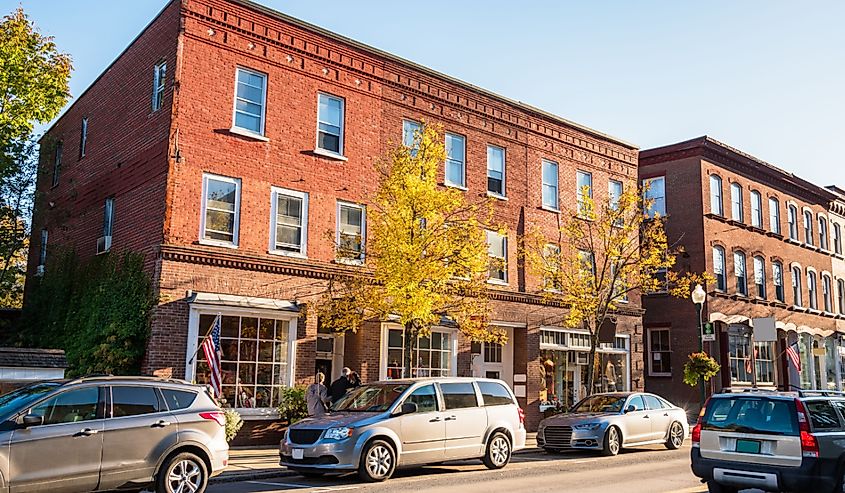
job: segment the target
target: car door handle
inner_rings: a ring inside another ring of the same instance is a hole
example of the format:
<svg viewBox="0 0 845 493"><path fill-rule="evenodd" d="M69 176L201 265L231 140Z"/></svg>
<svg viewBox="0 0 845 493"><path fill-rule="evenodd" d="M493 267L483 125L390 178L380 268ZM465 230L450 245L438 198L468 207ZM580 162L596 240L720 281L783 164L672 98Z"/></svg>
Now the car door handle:
<svg viewBox="0 0 845 493"><path fill-rule="evenodd" d="M438 417L436 418L430 419L429 422L440 422L441 420L442 419Z"/></svg>
<svg viewBox="0 0 845 493"><path fill-rule="evenodd" d="M163 420L159 420L151 426L154 428L161 428L169 426L171 423L168 421Z"/></svg>
<svg viewBox="0 0 845 493"><path fill-rule="evenodd" d="M648 415L644 415L643 417L644 419L648 419L650 417Z"/></svg>
<svg viewBox="0 0 845 493"><path fill-rule="evenodd" d="M88 428L84 428L77 433L76 436L89 436L97 434L99 430Z"/></svg>
<svg viewBox="0 0 845 493"><path fill-rule="evenodd" d="M662 416L667 417L670 415L668 413L663 413L665 414Z"/></svg>
<svg viewBox="0 0 845 493"><path fill-rule="evenodd" d="M457 420L457 417L455 416L450 416L445 418L445 421L448 421Z"/></svg>

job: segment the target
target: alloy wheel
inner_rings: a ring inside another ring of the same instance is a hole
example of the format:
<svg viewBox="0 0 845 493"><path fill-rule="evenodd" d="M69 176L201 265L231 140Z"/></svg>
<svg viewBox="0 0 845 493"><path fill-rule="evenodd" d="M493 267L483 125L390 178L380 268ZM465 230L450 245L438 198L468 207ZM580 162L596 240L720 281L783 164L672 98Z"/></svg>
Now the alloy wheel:
<svg viewBox="0 0 845 493"><path fill-rule="evenodd" d="M680 424L674 423L670 429L670 439L672 443L675 448L679 448L683 444L684 436L683 429Z"/></svg>
<svg viewBox="0 0 845 493"><path fill-rule="evenodd" d="M383 478L388 474L392 467L392 455L390 450L388 450L386 446L379 444L372 447L369 451L366 458L366 467L371 476L378 479Z"/></svg>
<svg viewBox="0 0 845 493"><path fill-rule="evenodd" d="M615 427L611 427L608 431L608 437L607 435L608 443L608 447L610 452L614 455L618 454L620 449L619 436L618 432Z"/></svg>
<svg viewBox="0 0 845 493"><path fill-rule="evenodd" d="M188 459L183 459L173 464L168 473L167 480L167 485L169 493L193 493L199 490L203 479L202 474L202 470L198 464L192 460Z"/></svg>
<svg viewBox="0 0 845 493"><path fill-rule="evenodd" d="M503 466L508 461L510 450L508 440L498 434L493 440L490 445L490 456L494 465L499 466Z"/></svg>

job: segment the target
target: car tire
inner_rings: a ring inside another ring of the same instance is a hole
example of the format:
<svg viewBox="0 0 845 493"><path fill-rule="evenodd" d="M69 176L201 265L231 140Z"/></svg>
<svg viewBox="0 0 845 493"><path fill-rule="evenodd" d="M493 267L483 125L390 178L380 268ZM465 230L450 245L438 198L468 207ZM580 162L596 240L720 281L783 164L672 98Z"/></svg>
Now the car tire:
<svg viewBox="0 0 845 493"><path fill-rule="evenodd" d="M367 444L362 452L359 464L358 473L359 477L364 481L369 482L378 482L383 481L391 477L396 467L396 454L390 444L383 440L376 439Z"/></svg>
<svg viewBox="0 0 845 493"><path fill-rule="evenodd" d="M670 450L675 450L679 449L682 445L685 439L683 426L678 422L673 422L670 426L668 431L668 435L667 439L665 443L665 447Z"/></svg>
<svg viewBox="0 0 845 493"><path fill-rule="evenodd" d="M603 443L602 454L606 456L615 456L622 450L622 435L616 426L609 426L606 432Z"/></svg>
<svg viewBox="0 0 845 493"><path fill-rule="evenodd" d="M708 493L738 493L739 489L732 487L723 485L717 482L711 480L707 482Z"/></svg>
<svg viewBox="0 0 845 493"><path fill-rule="evenodd" d="M205 462L195 454L188 452L181 452L167 459L160 469L156 479L156 493L175 493L179 491L192 491L196 493L202 493L206 490L208 481L208 472ZM189 482L192 487L188 486Z"/></svg>
<svg viewBox="0 0 845 493"><path fill-rule="evenodd" d="M482 460L483 464L489 469L500 469L506 466L510 461L512 454L512 450L510 441L504 433L500 432L496 432L491 435L488 441L485 454Z"/></svg>

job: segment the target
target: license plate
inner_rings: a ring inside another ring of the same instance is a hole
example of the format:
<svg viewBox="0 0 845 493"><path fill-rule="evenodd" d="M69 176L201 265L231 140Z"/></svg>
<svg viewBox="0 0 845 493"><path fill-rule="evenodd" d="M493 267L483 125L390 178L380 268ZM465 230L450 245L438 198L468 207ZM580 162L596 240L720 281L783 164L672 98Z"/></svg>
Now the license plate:
<svg viewBox="0 0 845 493"><path fill-rule="evenodd" d="M294 448L293 450L292 448L292 458L296 460L300 460L304 458L304 450L302 449L298 449Z"/></svg>
<svg viewBox="0 0 845 493"><path fill-rule="evenodd" d="M752 440L738 439L736 442L736 452L741 453L746 453L759 454L761 450L761 442L756 440Z"/></svg>

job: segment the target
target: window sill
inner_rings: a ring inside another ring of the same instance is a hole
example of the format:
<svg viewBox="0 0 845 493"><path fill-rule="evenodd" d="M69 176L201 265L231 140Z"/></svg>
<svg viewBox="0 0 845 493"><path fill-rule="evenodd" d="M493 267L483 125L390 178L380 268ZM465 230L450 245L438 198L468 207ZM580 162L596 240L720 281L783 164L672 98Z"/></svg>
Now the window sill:
<svg viewBox="0 0 845 493"><path fill-rule="evenodd" d="M348 161L348 158L340 154L327 150L319 148L315 148L312 152L313 154L335 160L340 161Z"/></svg>
<svg viewBox="0 0 845 493"><path fill-rule="evenodd" d="M540 208L543 210L559 214L561 213L561 210L549 206L543 205Z"/></svg>
<svg viewBox="0 0 845 493"><path fill-rule="evenodd" d="M495 279L487 279L487 283L492 285L505 286L509 286L509 283L506 281Z"/></svg>
<svg viewBox="0 0 845 493"><path fill-rule="evenodd" d="M671 378L673 376L672 373L653 373L649 372L649 377L667 378Z"/></svg>
<svg viewBox="0 0 845 493"><path fill-rule="evenodd" d="M365 262L364 263L364 259L353 259L337 258L334 263L352 266L363 266Z"/></svg>
<svg viewBox="0 0 845 493"><path fill-rule="evenodd" d="M200 245L220 247L232 249L238 249L238 245L233 243L224 242L212 240L204 239L200 239L198 242Z"/></svg>
<svg viewBox="0 0 845 493"><path fill-rule="evenodd" d="M810 308L807 312L814 315L822 315L823 312L821 310Z"/></svg>
<svg viewBox="0 0 845 493"><path fill-rule="evenodd" d="M784 240L788 243L794 244L797 245L801 245L801 242L795 239L791 238L787 238Z"/></svg>
<svg viewBox="0 0 845 493"><path fill-rule="evenodd" d="M495 193L496 192L491 192L488 190L487 192L487 196L498 200L507 201L509 200L506 196Z"/></svg>
<svg viewBox="0 0 845 493"><path fill-rule="evenodd" d="M291 252L280 250L268 250L267 254L283 257L288 257L304 259L308 258L306 254L302 253Z"/></svg>
<svg viewBox="0 0 845 493"><path fill-rule="evenodd" d="M247 130L236 127L229 128L230 133L249 138L259 141L265 142L269 142L270 140L269 138L263 135Z"/></svg>
<svg viewBox="0 0 845 493"><path fill-rule="evenodd" d="M446 182L444 182L444 186L457 189L464 191L468 191L467 187L463 185Z"/></svg>

